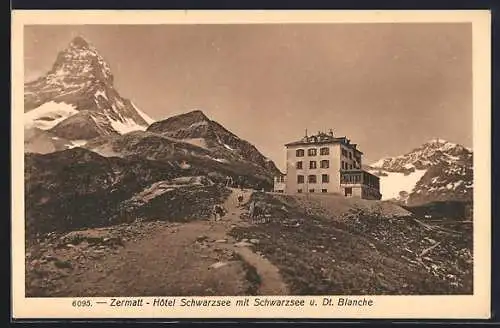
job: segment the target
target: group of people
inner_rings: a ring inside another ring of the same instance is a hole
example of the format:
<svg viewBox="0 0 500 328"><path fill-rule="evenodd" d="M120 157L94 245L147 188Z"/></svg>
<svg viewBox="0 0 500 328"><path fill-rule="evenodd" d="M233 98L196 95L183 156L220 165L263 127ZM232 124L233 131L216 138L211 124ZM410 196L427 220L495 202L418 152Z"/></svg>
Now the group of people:
<svg viewBox="0 0 500 328"><path fill-rule="evenodd" d="M265 203L261 202L257 202L254 200L252 200L249 205L248 212L249 216L252 220L260 217L264 216L266 212L266 208ZM218 221L222 219L222 218L227 212L223 205L219 204L214 204L213 211L214 221ZM239 193L237 197L238 205L236 206L241 207L243 204L244 198L243 193Z"/></svg>
<svg viewBox="0 0 500 328"><path fill-rule="evenodd" d="M213 212L214 220L217 221L221 220L224 215L226 214L227 210L220 204L215 204L212 211ZM240 193L237 197L238 205L239 208L242 204L244 199L243 194Z"/></svg>

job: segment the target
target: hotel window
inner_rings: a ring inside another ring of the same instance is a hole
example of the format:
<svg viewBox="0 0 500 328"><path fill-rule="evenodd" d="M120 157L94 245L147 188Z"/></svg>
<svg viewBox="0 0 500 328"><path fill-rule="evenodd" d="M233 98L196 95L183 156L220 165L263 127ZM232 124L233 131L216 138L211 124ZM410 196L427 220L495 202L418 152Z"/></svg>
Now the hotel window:
<svg viewBox="0 0 500 328"><path fill-rule="evenodd" d="M344 149L341 150L342 156L347 157L348 155L347 156L347 151Z"/></svg>
<svg viewBox="0 0 500 328"><path fill-rule="evenodd" d="M309 193L314 193L315 191L315 189L309 189Z"/></svg>
<svg viewBox="0 0 500 328"><path fill-rule="evenodd" d="M298 193L302 193L302 189L298 189L297 191Z"/></svg>
<svg viewBox="0 0 500 328"><path fill-rule="evenodd" d="M349 164L349 169L352 170L353 166L352 164Z"/></svg>
<svg viewBox="0 0 500 328"><path fill-rule="evenodd" d="M316 156L317 154L317 150L314 148L310 148L312 149L308 149L308 156Z"/></svg>
<svg viewBox="0 0 500 328"><path fill-rule="evenodd" d="M315 169L317 168L317 164L316 161L310 161L310 163L309 168L311 169Z"/></svg>
<svg viewBox="0 0 500 328"><path fill-rule="evenodd" d="M304 149L297 149L296 152L296 157L303 157L305 153Z"/></svg>
<svg viewBox="0 0 500 328"><path fill-rule="evenodd" d="M320 164L320 168L329 168L329 160L321 160Z"/></svg>
<svg viewBox="0 0 500 328"><path fill-rule="evenodd" d="M352 153L350 152L347 154L349 155L349 159L352 159Z"/></svg>
<svg viewBox="0 0 500 328"><path fill-rule="evenodd" d="M329 148L327 147L322 147L324 148L320 148L320 155L329 155Z"/></svg>
<svg viewBox="0 0 500 328"><path fill-rule="evenodd" d="M344 169L345 169L345 163L343 160L341 163L341 168Z"/></svg>
<svg viewBox="0 0 500 328"><path fill-rule="evenodd" d="M302 163L303 165L303 162L302 161L298 161L296 164L296 169L302 169L303 167Z"/></svg>
<svg viewBox="0 0 500 328"><path fill-rule="evenodd" d="M327 174L322 174L322 183L329 183L329 175Z"/></svg>
<svg viewBox="0 0 500 328"><path fill-rule="evenodd" d="M308 183L315 183L317 182L316 175L309 175L308 178Z"/></svg>
<svg viewBox="0 0 500 328"><path fill-rule="evenodd" d="M322 193L327 193L328 192L327 189L322 189Z"/></svg>
<svg viewBox="0 0 500 328"><path fill-rule="evenodd" d="M302 175L298 175L297 178L297 183L300 184L304 183L304 176Z"/></svg>

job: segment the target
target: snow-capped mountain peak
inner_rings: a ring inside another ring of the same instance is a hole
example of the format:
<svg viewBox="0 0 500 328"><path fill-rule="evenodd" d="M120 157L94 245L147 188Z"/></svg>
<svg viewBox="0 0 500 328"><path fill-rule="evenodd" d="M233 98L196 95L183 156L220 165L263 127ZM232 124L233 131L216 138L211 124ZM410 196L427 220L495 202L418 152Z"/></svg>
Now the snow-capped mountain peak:
<svg viewBox="0 0 500 328"><path fill-rule="evenodd" d="M81 36L76 36L66 48L60 51L51 69L43 76L34 81L25 84L25 127L45 130L58 137L70 140L77 137L81 140L89 140L98 136L117 134L123 134L133 131L146 129L154 120L141 111L129 100L122 97L114 87L113 82L114 78L110 66L93 45Z"/></svg>
<svg viewBox="0 0 500 328"><path fill-rule="evenodd" d="M440 139L436 138L429 141L422 146L424 147L431 148L435 150L438 150L444 152L452 150L455 151L462 151L465 149L470 151L470 149L459 144L447 141L448 140Z"/></svg>
<svg viewBox="0 0 500 328"><path fill-rule="evenodd" d="M410 172L416 170L422 170L443 162L451 162L472 156L471 150L461 145L447 141L443 139L433 139L414 149L410 152L399 156L384 158L373 163L368 167L382 169L391 172Z"/></svg>
<svg viewBox="0 0 500 328"><path fill-rule="evenodd" d="M85 40L83 36L80 35L75 37L74 38L70 43L70 47L75 48L83 49L88 48L94 48L87 42L89 41Z"/></svg>
<svg viewBox="0 0 500 328"><path fill-rule="evenodd" d="M55 62L52 68L47 75L47 82L51 82L55 84L66 84L71 85L71 82L84 82L88 79L93 79L101 81L105 83L113 84L113 77L110 66L98 52L96 48L81 37L75 37L70 43L68 47L59 53Z"/></svg>
<svg viewBox="0 0 500 328"><path fill-rule="evenodd" d="M459 144L440 139L433 139L403 155L381 159L366 167L369 171L379 176L381 180L381 191L383 199L395 199L413 202L423 202L431 200L468 200L472 198L473 174L473 154L471 150Z"/></svg>

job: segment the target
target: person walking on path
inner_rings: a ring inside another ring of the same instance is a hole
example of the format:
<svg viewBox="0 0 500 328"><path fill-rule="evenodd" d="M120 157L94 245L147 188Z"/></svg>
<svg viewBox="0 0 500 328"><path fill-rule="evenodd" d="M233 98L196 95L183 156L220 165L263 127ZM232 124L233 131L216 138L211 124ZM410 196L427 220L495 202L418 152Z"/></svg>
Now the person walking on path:
<svg viewBox="0 0 500 328"><path fill-rule="evenodd" d="M224 213L225 212L223 206L219 204L215 204L213 210L214 220L217 221L221 220Z"/></svg>
<svg viewBox="0 0 500 328"><path fill-rule="evenodd" d="M255 213L255 201L252 201L249 206L249 214L250 218L253 218Z"/></svg>

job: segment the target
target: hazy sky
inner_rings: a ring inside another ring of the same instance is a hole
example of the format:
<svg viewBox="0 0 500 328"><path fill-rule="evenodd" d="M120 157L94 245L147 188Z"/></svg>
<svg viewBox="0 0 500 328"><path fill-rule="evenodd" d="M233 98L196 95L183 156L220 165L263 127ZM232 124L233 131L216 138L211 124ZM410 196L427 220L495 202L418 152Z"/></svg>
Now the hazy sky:
<svg viewBox="0 0 500 328"><path fill-rule="evenodd" d="M284 163L284 144L302 137L306 128L311 132L332 128L337 135L346 135L365 153L364 162L369 163L383 157L403 154L431 139L438 137L472 147L472 48L471 24L316 24L260 25L188 25L112 26L98 25L76 26L25 26L25 78L29 80L48 72L58 52L66 47L74 36L81 35L96 47L110 65L115 77L115 86L122 96L130 99L142 110L157 120L194 109L200 109L240 137L249 141L282 168Z"/></svg>

